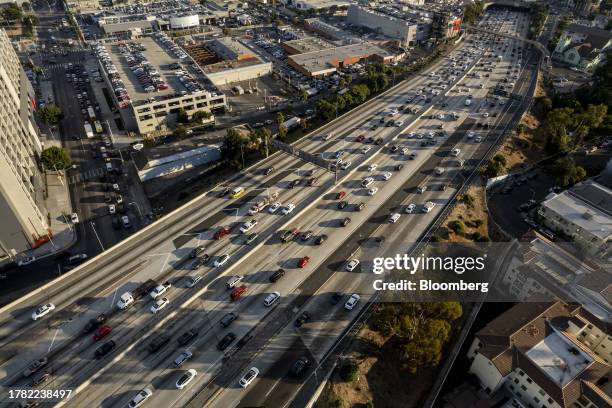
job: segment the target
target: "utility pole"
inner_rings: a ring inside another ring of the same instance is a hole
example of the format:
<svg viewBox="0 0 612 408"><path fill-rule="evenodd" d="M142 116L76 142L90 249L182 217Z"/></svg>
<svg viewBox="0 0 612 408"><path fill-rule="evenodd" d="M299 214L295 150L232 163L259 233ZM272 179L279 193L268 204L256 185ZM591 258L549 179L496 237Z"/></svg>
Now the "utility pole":
<svg viewBox="0 0 612 408"><path fill-rule="evenodd" d="M244 146L240 145L241 154L242 162L242 166L243 170L245 168L245 164L243 151L243 147Z"/></svg>

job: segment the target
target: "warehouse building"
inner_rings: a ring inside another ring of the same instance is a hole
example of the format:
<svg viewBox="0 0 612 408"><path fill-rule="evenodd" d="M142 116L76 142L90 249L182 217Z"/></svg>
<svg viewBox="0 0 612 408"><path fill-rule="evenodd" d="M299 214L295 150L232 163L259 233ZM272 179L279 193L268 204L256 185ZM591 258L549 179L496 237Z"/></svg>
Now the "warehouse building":
<svg viewBox="0 0 612 408"><path fill-rule="evenodd" d="M331 48L299 54L288 56L288 64L293 68L307 76L316 77L330 75L340 69L359 62L365 60L387 63L395 61L396 57L380 47L365 42L363 43Z"/></svg>
<svg viewBox="0 0 612 408"><path fill-rule="evenodd" d="M281 43L281 47L286 51L288 55L302 54L317 51L319 51L336 47L336 45L322 39L315 37L306 37L301 39L286 41Z"/></svg>

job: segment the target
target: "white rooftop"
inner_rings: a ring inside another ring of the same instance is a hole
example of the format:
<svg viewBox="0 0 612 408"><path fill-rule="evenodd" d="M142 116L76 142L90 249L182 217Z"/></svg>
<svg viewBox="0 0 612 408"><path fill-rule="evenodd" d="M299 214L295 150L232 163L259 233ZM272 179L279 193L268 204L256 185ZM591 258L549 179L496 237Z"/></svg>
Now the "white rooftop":
<svg viewBox="0 0 612 408"><path fill-rule="evenodd" d="M565 340L560 334L553 332L529 350L526 355L535 364L556 383L561 386L564 386L577 376L593 362L592 358L581 350L572 344L569 340Z"/></svg>

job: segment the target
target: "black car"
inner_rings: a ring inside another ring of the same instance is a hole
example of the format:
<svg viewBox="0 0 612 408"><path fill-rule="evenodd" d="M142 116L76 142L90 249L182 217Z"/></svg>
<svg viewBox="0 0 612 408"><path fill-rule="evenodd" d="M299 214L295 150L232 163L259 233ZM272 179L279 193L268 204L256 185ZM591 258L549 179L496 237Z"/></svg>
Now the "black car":
<svg viewBox="0 0 612 408"><path fill-rule="evenodd" d="M208 262L211 258L212 257L208 254L205 254L200 257L200 258L204 264L208 263Z"/></svg>
<svg viewBox="0 0 612 408"><path fill-rule="evenodd" d="M383 138L380 137L376 139L375 142L376 145L382 145L384 141Z"/></svg>
<svg viewBox="0 0 612 408"><path fill-rule="evenodd" d="M269 175L270 174L274 171L274 167L270 167L265 170L265 175Z"/></svg>
<svg viewBox="0 0 612 408"><path fill-rule="evenodd" d="M340 201L339 203L338 201L337 208L340 209L344 209L348 204L348 202L346 201Z"/></svg>
<svg viewBox="0 0 612 408"><path fill-rule="evenodd" d="M352 220L348 217L345 217L341 222L341 226L344 227L348 225L351 221Z"/></svg>
<svg viewBox="0 0 612 408"><path fill-rule="evenodd" d="M320 245L326 241L327 237L327 235L323 234L324 235L320 235L315 241L315 244L318 245Z"/></svg>
<svg viewBox="0 0 612 408"><path fill-rule="evenodd" d="M289 184L289 188L291 188L291 189L299 185L301 181L300 179L296 179L294 180Z"/></svg>
<svg viewBox="0 0 612 408"><path fill-rule="evenodd" d="M310 362L308 358L306 356L302 356L293 364L290 371L291 375L295 376L299 376L303 374L306 369L307 369Z"/></svg>
<svg viewBox="0 0 612 408"><path fill-rule="evenodd" d="M35 379L28 384L29 387L34 387L39 385L47 381L48 381L51 376L51 374L47 372L45 372L39 377Z"/></svg>
<svg viewBox="0 0 612 408"><path fill-rule="evenodd" d="M392 145L390 149L391 153L392 151L393 153L398 151L399 149L400 148L396 145Z"/></svg>
<svg viewBox="0 0 612 408"><path fill-rule="evenodd" d="M225 327L226 328L235 320L239 317L239 315L235 313L231 312L229 313L228 313L222 318L220 322L221 326Z"/></svg>
<svg viewBox="0 0 612 408"><path fill-rule="evenodd" d="M302 234L300 239L303 241L307 241L309 239L313 236L313 232L309 230L303 233Z"/></svg>
<svg viewBox="0 0 612 408"><path fill-rule="evenodd" d="M190 258L194 258L199 255L199 254L205 250L205 247L203 246L198 246L192 250L190 254Z"/></svg>
<svg viewBox="0 0 612 408"><path fill-rule="evenodd" d="M116 344L113 340L109 340L111 341L106 342L96 349L95 353L94 353L96 358L100 358L104 356L116 348Z"/></svg>
<svg viewBox="0 0 612 408"><path fill-rule="evenodd" d="M337 292L333 294L331 299L331 303L335 305L336 304L340 302L344 296L345 295L341 292Z"/></svg>
<svg viewBox="0 0 612 408"><path fill-rule="evenodd" d="M189 342L199 334L199 332L197 328L193 328L188 331L182 334L177 340L177 342L181 345L185 345Z"/></svg>
<svg viewBox="0 0 612 408"><path fill-rule="evenodd" d="M235 334L230 332L221 339L217 345L217 349L221 351L223 351L236 339L236 335Z"/></svg>
<svg viewBox="0 0 612 408"><path fill-rule="evenodd" d="M277 271L272 274L269 278L270 282L272 282L272 283L276 282L284 276L285 272L285 270L283 269L278 269Z"/></svg>
<svg viewBox="0 0 612 408"><path fill-rule="evenodd" d="M401 171L403 169L404 165L403 164L399 164L395 166L395 170L397 171Z"/></svg>
<svg viewBox="0 0 612 408"><path fill-rule="evenodd" d="M305 311L294 321L295 327L300 327L305 323L310 320L311 316L310 315L307 311Z"/></svg>
<svg viewBox="0 0 612 408"><path fill-rule="evenodd" d="M100 314L95 318L90 320L83 329L83 333L86 334L93 332L95 329L106 321L106 317L104 314Z"/></svg>
<svg viewBox="0 0 612 408"><path fill-rule="evenodd" d="M363 202L360 203L355 206L355 211L362 211L365 207L365 203Z"/></svg>

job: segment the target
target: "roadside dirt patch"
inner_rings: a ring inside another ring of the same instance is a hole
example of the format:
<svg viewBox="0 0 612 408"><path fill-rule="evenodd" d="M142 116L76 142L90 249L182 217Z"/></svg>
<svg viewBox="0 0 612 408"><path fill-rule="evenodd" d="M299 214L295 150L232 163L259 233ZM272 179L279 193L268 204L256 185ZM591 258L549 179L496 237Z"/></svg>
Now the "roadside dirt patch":
<svg viewBox="0 0 612 408"><path fill-rule="evenodd" d="M466 193L466 198L460 197L460 201L446 219L443 225L444 230L440 237L451 242L473 242L471 238L475 232L484 235L488 235L488 214L485 201L485 191L483 182L479 182L478 184L470 186ZM454 231L452 227L456 221L460 221L464 227L464 233L460 234Z"/></svg>

